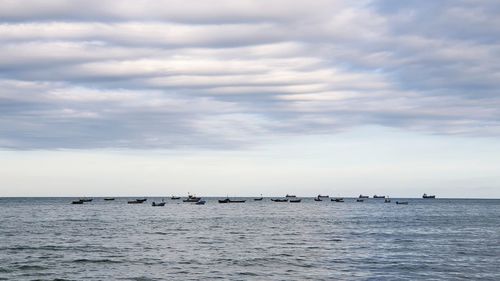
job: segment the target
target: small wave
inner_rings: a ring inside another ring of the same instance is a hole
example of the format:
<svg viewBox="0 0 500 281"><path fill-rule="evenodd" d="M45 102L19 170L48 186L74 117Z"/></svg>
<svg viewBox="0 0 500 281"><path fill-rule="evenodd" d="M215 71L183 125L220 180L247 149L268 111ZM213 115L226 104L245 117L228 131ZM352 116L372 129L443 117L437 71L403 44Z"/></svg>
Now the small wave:
<svg viewBox="0 0 500 281"><path fill-rule="evenodd" d="M48 268L46 267L45 267L37 265L22 265L18 267L17 268L17 269L22 270L44 270Z"/></svg>
<svg viewBox="0 0 500 281"><path fill-rule="evenodd" d="M240 272L237 274L241 275L246 276L259 276L259 275L253 272Z"/></svg>
<svg viewBox="0 0 500 281"><path fill-rule="evenodd" d="M120 261L109 259L88 259L85 258L81 259L76 259L71 262L76 263L114 263L122 263L122 261Z"/></svg>
<svg viewBox="0 0 500 281"><path fill-rule="evenodd" d="M8 273L13 272L13 270L5 268L0 268L0 273Z"/></svg>

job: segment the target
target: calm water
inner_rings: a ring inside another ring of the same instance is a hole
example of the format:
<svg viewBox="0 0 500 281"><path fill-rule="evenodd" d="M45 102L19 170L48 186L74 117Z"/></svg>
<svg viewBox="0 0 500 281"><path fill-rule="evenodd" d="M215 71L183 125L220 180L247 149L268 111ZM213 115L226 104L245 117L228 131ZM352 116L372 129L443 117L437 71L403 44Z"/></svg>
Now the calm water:
<svg viewBox="0 0 500 281"><path fill-rule="evenodd" d="M262 202L247 201L243 204L218 204L215 199L208 199L207 205L201 206L169 200L165 207L150 207L151 198L143 205L127 205L125 197L109 203L95 197L94 202L83 205L70 205L71 198L0 198L0 280L211 280L215 279L240 280L500 280L500 200L425 200L419 199L409 200L409 205L384 204L382 199L371 199L357 204L354 199L346 199L346 203L318 202L306 198L299 204L270 202L266 197Z"/></svg>

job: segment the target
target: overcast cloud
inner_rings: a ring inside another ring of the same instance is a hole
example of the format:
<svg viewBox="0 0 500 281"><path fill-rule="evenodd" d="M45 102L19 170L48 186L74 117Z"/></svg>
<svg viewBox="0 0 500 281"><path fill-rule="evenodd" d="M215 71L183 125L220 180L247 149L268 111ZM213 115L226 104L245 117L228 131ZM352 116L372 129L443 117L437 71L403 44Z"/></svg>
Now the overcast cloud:
<svg viewBox="0 0 500 281"><path fill-rule="evenodd" d="M262 142L271 137L311 134L332 134L365 125L377 125L433 134L500 137L500 3L496 1L465 0L447 1L219 1L49 1L0 0L0 148L15 149L105 148L167 148L190 147L213 148L241 148Z"/></svg>

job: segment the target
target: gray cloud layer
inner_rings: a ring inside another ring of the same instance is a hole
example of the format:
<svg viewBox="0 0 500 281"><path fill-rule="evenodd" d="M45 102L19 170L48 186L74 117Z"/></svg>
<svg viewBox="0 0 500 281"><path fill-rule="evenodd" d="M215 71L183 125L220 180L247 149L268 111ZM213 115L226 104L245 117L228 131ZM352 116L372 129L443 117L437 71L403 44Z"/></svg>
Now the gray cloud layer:
<svg viewBox="0 0 500 281"><path fill-rule="evenodd" d="M0 147L16 149L97 148L110 147L141 148L210 147L224 148L239 147L262 141L271 136L338 132L362 125L379 125L439 134L453 134L477 136L500 136L500 130L500 38L499 4L495 1L354 1L193 1L0 1Z"/></svg>

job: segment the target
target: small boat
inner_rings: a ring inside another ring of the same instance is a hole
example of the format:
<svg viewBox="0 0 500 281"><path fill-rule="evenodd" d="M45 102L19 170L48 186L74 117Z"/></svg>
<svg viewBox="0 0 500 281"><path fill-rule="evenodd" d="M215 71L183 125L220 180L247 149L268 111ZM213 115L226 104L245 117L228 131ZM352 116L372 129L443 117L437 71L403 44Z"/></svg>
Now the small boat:
<svg viewBox="0 0 500 281"><path fill-rule="evenodd" d="M169 199L173 200L177 200L181 199L181 197L173 196Z"/></svg>
<svg viewBox="0 0 500 281"><path fill-rule="evenodd" d="M369 198L369 196L363 195L359 195L358 199L359 198Z"/></svg>
<svg viewBox="0 0 500 281"><path fill-rule="evenodd" d="M296 198L296 195L292 195L286 194L285 198Z"/></svg>
<svg viewBox="0 0 500 281"><path fill-rule="evenodd" d="M314 201L322 201L322 199L318 198L314 198Z"/></svg>
<svg viewBox="0 0 500 281"><path fill-rule="evenodd" d="M387 197L384 201L384 203L389 203L392 201L388 198Z"/></svg>
<svg viewBox="0 0 500 281"><path fill-rule="evenodd" d="M434 195L427 195L425 192L422 197L424 199L435 199L436 196Z"/></svg>
<svg viewBox="0 0 500 281"><path fill-rule="evenodd" d="M219 203L244 203L247 201L245 200L231 200L228 198L222 200L218 200Z"/></svg>
<svg viewBox="0 0 500 281"><path fill-rule="evenodd" d="M375 195L372 197L378 199L376 198L381 199L385 198L385 196L381 196Z"/></svg>
<svg viewBox="0 0 500 281"><path fill-rule="evenodd" d="M79 201L86 202L91 202L94 200L91 198L80 198Z"/></svg>
<svg viewBox="0 0 500 281"><path fill-rule="evenodd" d="M76 200L78 201L72 201L71 204L82 204L85 202L81 200Z"/></svg>
<svg viewBox="0 0 500 281"><path fill-rule="evenodd" d="M329 198L329 195L318 195L317 198Z"/></svg>
<svg viewBox="0 0 500 281"><path fill-rule="evenodd" d="M104 201L113 201L116 199L114 198L104 198Z"/></svg>
<svg viewBox="0 0 500 281"><path fill-rule="evenodd" d="M396 204L401 205L408 205L408 201L396 201Z"/></svg>
<svg viewBox="0 0 500 281"><path fill-rule="evenodd" d="M261 198L255 198L252 200L257 201L262 201L263 199L263 197L259 197Z"/></svg>
<svg viewBox="0 0 500 281"><path fill-rule="evenodd" d="M197 205L203 205L207 202L204 200L200 200L195 203Z"/></svg>
<svg viewBox="0 0 500 281"><path fill-rule="evenodd" d="M156 202L152 202L152 205L153 207L158 206L165 206L165 202L161 202L157 203Z"/></svg>
<svg viewBox="0 0 500 281"><path fill-rule="evenodd" d="M364 199L357 199L356 202L364 202Z"/></svg>
<svg viewBox="0 0 500 281"><path fill-rule="evenodd" d="M145 198L143 199L137 199L130 201L126 202L129 204L141 204L145 202L146 201L148 200Z"/></svg>
<svg viewBox="0 0 500 281"><path fill-rule="evenodd" d="M344 202L344 199L342 198L331 198L331 201L338 202Z"/></svg>
<svg viewBox="0 0 500 281"><path fill-rule="evenodd" d="M271 201L276 202L288 202L288 199L271 199Z"/></svg>
<svg viewBox="0 0 500 281"><path fill-rule="evenodd" d="M300 203L301 201L301 199L292 199L288 202L293 203Z"/></svg>
<svg viewBox="0 0 500 281"><path fill-rule="evenodd" d="M183 202L197 202L201 200L201 198L200 197L196 197L195 195L188 194L188 198L184 199Z"/></svg>

